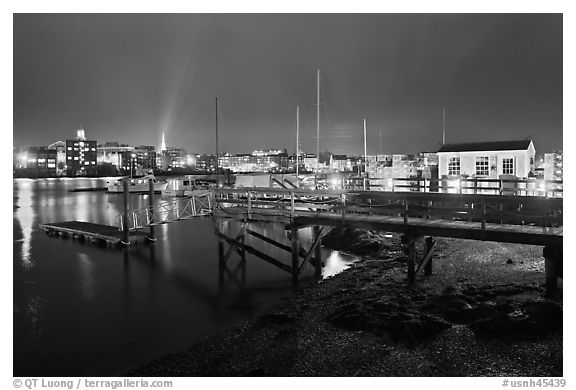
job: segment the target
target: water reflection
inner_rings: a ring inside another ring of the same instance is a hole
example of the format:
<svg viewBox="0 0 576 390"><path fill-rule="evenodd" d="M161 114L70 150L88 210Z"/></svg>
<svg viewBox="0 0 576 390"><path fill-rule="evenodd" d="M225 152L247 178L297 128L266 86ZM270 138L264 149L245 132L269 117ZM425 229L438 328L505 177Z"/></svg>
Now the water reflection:
<svg viewBox="0 0 576 390"><path fill-rule="evenodd" d="M156 231L157 242L152 245L137 245L121 251L45 235L37 231L37 224L84 219L90 222L111 224L122 209L122 196L100 192L69 192L74 188L104 185L106 179L56 179L40 187L35 180L14 181L14 222L14 376L72 375L101 376L120 374L125 366L150 360L182 346L196 342L220 329L233 325L269 307L292 291L292 275L248 253L244 262L237 252L232 253L227 262L228 271L219 269L218 243L211 218L198 218L157 226ZM286 264L291 263L291 253L248 235L245 242ZM282 224L250 224L250 229L289 246ZM325 273L337 272L338 267L353 260L325 250L323 258L327 258ZM129 195L130 209L147 206L148 200L145 196ZM228 236L235 237L240 228L239 222L225 222L222 227ZM302 245L308 249L312 243L310 229L301 231ZM157 197L154 202L162 202L168 199ZM218 279L225 274L221 285Z"/></svg>
<svg viewBox="0 0 576 390"><path fill-rule="evenodd" d="M45 310L44 308L46 301L42 298L38 296L32 296L26 305L24 312L25 315L30 322L30 328L28 334L28 341L27 345L30 347L34 347L39 345L43 331L42 322L44 315Z"/></svg>
<svg viewBox="0 0 576 390"><path fill-rule="evenodd" d="M35 182L23 181L15 185L14 184L15 193L15 206L17 206L14 216L20 229L22 243L21 248L20 260L23 268L27 270L31 269L34 265L34 260L32 259L31 252L32 247L31 242L33 229L35 218L35 213L33 205L33 189ZM18 232L14 232L15 236Z"/></svg>
<svg viewBox="0 0 576 390"><path fill-rule="evenodd" d="M78 256L79 276L82 292L84 299L90 301L94 298L95 294L96 284L94 272L95 272L95 264L86 253L79 253Z"/></svg>

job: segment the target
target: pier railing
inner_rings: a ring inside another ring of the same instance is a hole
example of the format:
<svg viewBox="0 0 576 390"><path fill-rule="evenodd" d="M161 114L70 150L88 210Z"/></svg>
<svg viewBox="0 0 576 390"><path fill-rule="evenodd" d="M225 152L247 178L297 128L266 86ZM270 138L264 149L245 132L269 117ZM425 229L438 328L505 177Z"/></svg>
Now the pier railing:
<svg viewBox="0 0 576 390"><path fill-rule="evenodd" d="M173 200L162 202L153 206L129 211L128 214L128 230L134 230L187 219L195 217L211 215L212 204L211 203L211 192L206 192L205 194L186 198L177 198ZM116 224L122 231L123 223L123 216L119 214L116 218Z"/></svg>
<svg viewBox="0 0 576 390"><path fill-rule="evenodd" d="M364 188L364 181L366 189L396 192L429 192L471 194L506 195L551 197L555 198L563 197L563 181L559 180L502 179L480 178L445 178L437 179L415 178L383 178L372 177L368 178L350 178L345 181L344 188L350 190L359 190Z"/></svg>
<svg viewBox="0 0 576 390"><path fill-rule="evenodd" d="M355 214L394 216L402 217L406 224L410 218L479 222L483 231L487 223L542 226L543 227L555 227L562 226L563 199L533 196L495 195L422 192L392 192L370 191L291 190L263 188L252 188L248 189L215 189L215 209L219 215L251 219L272 220L290 222L297 216L324 213L339 214L344 222L348 215Z"/></svg>

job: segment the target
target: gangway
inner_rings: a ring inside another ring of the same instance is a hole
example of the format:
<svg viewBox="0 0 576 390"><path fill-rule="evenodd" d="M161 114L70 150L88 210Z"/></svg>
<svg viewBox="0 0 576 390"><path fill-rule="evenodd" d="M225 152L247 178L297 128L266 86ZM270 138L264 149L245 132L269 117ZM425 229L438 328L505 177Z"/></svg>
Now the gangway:
<svg viewBox="0 0 576 390"><path fill-rule="evenodd" d="M211 215L211 192L207 191L204 193L184 198L179 198L169 201L165 201L149 207L128 211L128 217L127 222L128 230L131 231L192 218ZM116 216L116 226L123 231L123 215Z"/></svg>

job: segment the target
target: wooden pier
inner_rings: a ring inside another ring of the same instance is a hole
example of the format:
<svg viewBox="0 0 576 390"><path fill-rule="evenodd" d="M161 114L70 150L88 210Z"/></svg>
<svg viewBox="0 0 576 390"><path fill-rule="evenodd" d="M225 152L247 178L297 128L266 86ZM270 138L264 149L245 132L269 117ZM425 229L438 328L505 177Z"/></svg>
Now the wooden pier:
<svg viewBox="0 0 576 390"><path fill-rule="evenodd" d="M290 271L296 281L301 267L300 256L310 262L319 271L321 260L318 256L309 256L320 244L322 227L353 226L362 229L402 233L405 250L408 256L408 282L412 285L419 270L423 268L425 276L432 273L432 258L435 245L434 236L537 245L543 246L543 256L545 260L545 283L548 290L553 291L557 286L557 277L562 276L563 234L563 198L548 198L532 196L428 193L414 192L335 191L287 190L256 188L241 189L220 189L215 191L213 215L218 218L238 220L244 223L251 221L266 221L284 224L291 240L292 266L282 264L281 268ZM297 230L313 226L314 242L308 253L302 250ZM416 257L415 243L420 240L425 240L425 252L420 260ZM216 234L219 238L238 248L242 248L243 242Z"/></svg>
<svg viewBox="0 0 576 390"><path fill-rule="evenodd" d="M47 234L56 235L64 237L68 237L82 241L89 241L106 245L107 246L118 246L122 245L123 237L124 232L113 226L77 221L68 221L66 222L40 224L39 228ZM129 239L130 244L137 244L146 241L149 233L142 231L130 232Z"/></svg>

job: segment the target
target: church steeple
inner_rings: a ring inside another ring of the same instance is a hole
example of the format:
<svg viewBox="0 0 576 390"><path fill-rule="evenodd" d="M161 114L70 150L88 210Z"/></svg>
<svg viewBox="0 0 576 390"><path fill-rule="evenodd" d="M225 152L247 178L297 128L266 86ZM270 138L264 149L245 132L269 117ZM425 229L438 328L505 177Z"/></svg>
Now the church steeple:
<svg viewBox="0 0 576 390"><path fill-rule="evenodd" d="M166 150L166 146L164 136L164 131L162 135L161 151L165 151Z"/></svg>

